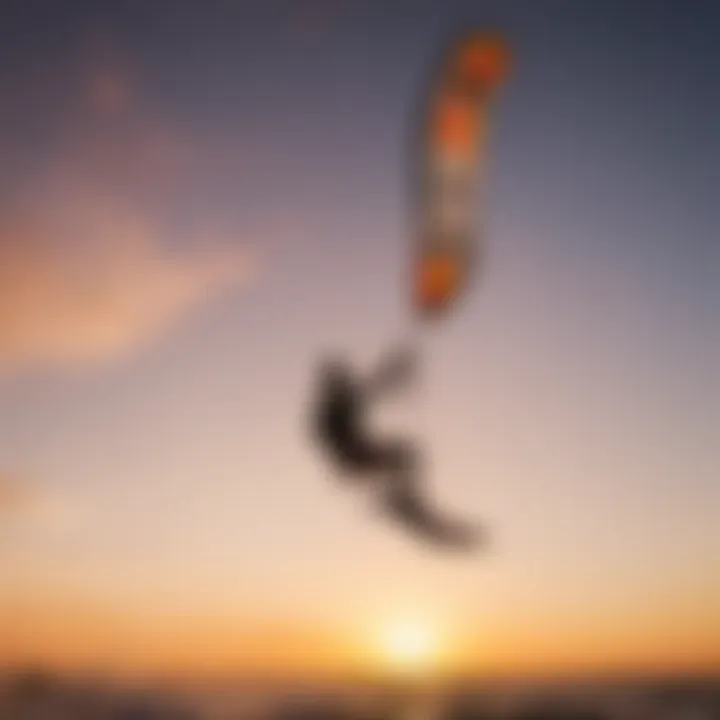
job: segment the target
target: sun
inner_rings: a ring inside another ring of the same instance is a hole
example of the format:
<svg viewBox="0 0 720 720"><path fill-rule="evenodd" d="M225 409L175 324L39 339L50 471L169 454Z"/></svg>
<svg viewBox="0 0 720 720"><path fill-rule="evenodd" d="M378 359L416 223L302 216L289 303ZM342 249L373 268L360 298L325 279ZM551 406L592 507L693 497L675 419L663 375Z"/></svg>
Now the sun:
<svg viewBox="0 0 720 720"><path fill-rule="evenodd" d="M438 651L437 638L430 625L417 618L401 618L390 623L384 628L380 638L381 651L385 659L396 670L411 671L424 669L431 665L435 659Z"/></svg>

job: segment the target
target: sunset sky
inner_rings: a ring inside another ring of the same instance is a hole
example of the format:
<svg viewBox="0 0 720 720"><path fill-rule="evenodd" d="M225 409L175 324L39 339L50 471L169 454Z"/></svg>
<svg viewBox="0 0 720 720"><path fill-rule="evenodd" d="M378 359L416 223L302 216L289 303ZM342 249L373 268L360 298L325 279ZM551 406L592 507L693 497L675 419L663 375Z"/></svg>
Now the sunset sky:
<svg viewBox="0 0 720 720"><path fill-rule="evenodd" d="M257 0L16 1L5 3L0 28L0 666L42 660L61 666L242 668L264 663L270 667L360 659L393 618L421 617L455 663L489 670L540 671L558 667L720 667L720 422L720 243L718 239L720 11L712 0ZM430 490L444 507L483 519L493 531L492 552L472 558L431 554L378 517L371 500L337 486L304 427L318 357L335 348L367 364L406 329L407 309L401 278L409 253L406 156L410 113L433 56L450 31L487 21L503 29L516 53L515 70L495 112L487 216L481 217L488 262L481 283L428 343L428 379L413 428L428 438Z"/></svg>

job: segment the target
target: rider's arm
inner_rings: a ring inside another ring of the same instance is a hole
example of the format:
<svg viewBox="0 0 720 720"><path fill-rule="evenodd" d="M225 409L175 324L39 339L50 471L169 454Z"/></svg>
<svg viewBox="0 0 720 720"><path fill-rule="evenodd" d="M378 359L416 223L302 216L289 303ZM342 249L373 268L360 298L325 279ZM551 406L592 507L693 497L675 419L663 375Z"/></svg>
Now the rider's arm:
<svg viewBox="0 0 720 720"><path fill-rule="evenodd" d="M407 383L415 373L417 359L414 351L409 348L402 348L395 351L383 359L371 376L366 380L365 387L367 394L375 397L397 389Z"/></svg>

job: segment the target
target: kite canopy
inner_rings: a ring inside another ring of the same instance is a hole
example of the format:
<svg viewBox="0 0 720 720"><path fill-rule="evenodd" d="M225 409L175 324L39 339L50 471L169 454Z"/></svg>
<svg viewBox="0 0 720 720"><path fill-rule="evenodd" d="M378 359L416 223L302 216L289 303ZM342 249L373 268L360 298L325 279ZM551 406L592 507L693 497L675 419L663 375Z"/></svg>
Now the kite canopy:
<svg viewBox="0 0 720 720"><path fill-rule="evenodd" d="M466 83L471 86L478 92L490 90L500 85L506 79L510 65L510 54L508 46L502 36L488 33L475 33L458 46L457 60L453 67L460 81Z"/></svg>
<svg viewBox="0 0 720 720"><path fill-rule="evenodd" d="M424 116L417 202L418 216L413 289L413 302L416 313L422 318L444 314L466 287L475 255L475 234L472 225L472 199L478 174L482 174L485 157L484 145L490 102L496 89L505 81L510 65L510 52L502 36L476 32L467 35L453 45L445 57L430 93Z"/></svg>

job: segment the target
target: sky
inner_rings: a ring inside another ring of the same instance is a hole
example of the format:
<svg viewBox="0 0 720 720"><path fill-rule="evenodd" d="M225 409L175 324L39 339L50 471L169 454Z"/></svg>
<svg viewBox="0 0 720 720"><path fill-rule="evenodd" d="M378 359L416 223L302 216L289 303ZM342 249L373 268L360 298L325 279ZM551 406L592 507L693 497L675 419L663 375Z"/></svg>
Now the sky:
<svg viewBox="0 0 720 720"><path fill-rule="evenodd" d="M51 2L7 2L0 40L0 664L214 669L335 663L362 656L367 639L395 617L417 616L436 629L453 661L485 671L538 672L561 668L719 669L720 545L720 248L717 231L720 12L711 0L562 0L335 0ZM426 439L428 489L444 507L482 519L493 532L490 552L470 559L430 553L378 517L371 499L339 485L308 436L306 422L316 363L325 351L342 351L365 367L407 331L408 305L402 280L410 253L407 150L412 110L439 47L457 29L486 22L503 29L515 52L514 70L494 109L487 193L475 216L488 258L482 275L455 314L424 339L428 377L417 398L382 417Z"/></svg>

